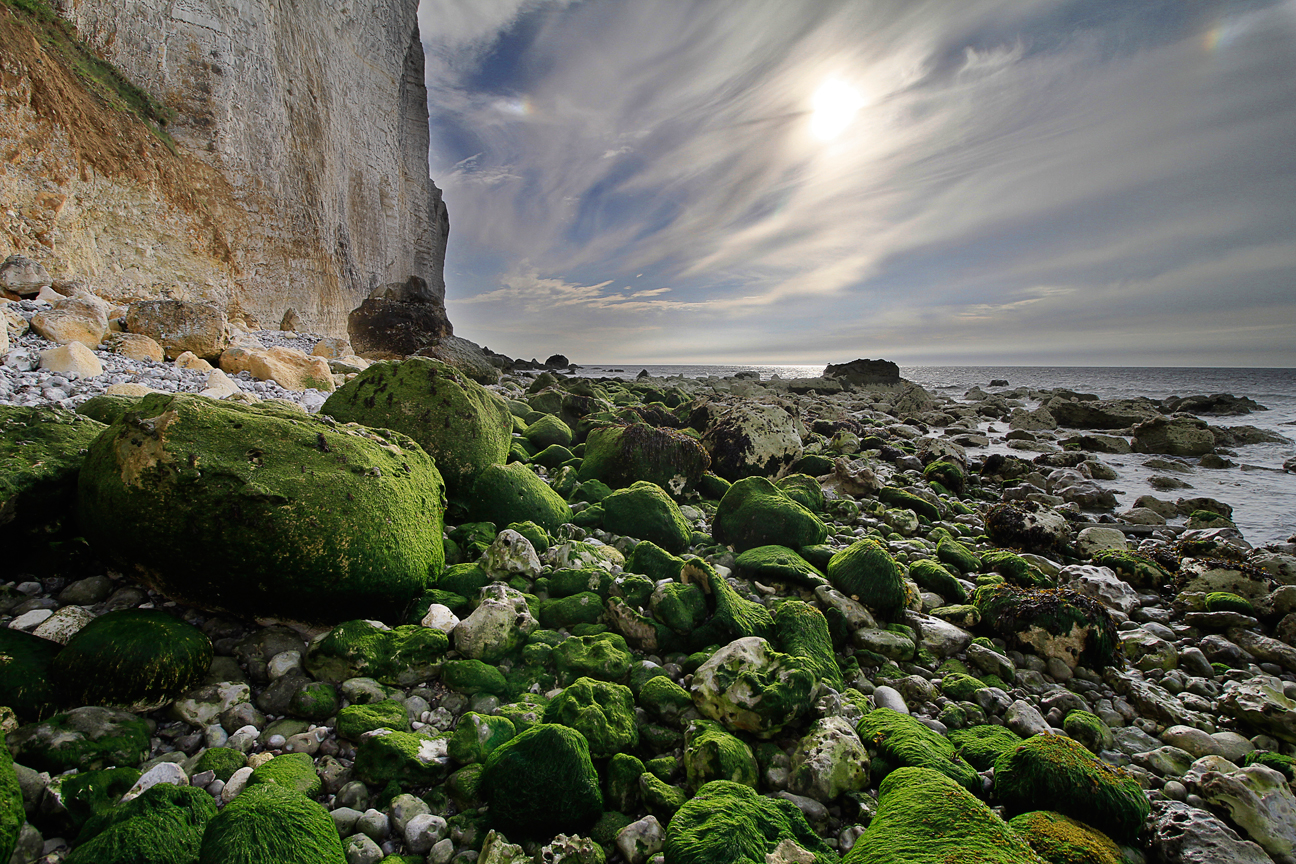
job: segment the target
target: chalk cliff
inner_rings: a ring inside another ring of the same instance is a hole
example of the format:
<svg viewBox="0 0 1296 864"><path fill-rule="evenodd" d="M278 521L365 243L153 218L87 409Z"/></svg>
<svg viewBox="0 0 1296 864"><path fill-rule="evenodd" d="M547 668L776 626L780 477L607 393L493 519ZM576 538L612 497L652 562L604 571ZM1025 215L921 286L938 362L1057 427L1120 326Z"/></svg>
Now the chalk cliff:
<svg viewBox="0 0 1296 864"><path fill-rule="evenodd" d="M443 265L449 221L439 191L428 177L428 127L423 54L412 0L61 0L57 10L86 44L174 114L159 136L137 117L91 92L49 46L23 29L24 17L0 1L0 258L17 251L42 262L56 278L79 279L112 297L208 298L274 327L288 306L297 310L306 329L345 335L347 313L380 285L420 276L443 304Z"/></svg>

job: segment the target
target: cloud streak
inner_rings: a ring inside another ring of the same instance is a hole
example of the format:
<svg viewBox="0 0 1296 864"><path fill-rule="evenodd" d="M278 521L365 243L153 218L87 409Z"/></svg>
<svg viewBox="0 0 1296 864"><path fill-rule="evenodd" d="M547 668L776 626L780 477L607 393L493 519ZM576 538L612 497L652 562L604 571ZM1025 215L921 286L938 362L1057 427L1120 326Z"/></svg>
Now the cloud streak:
<svg viewBox="0 0 1296 864"><path fill-rule="evenodd" d="M1133 4L1095 0L795 3L658 0L467 4L426 0L420 17L428 49L433 175L445 190L454 223L447 269L448 305L458 332L510 354L562 353L588 361L826 362L882 354L902 362L1090 362L1296 364L1296 338L1265 327L1264 320L1296 322L1296 301L1290 299L1296 234L1296 177L1289 154L1296 113L1296 1L1240 3L1226 7L1160 2ZM813 96L826 81L841 82L859 94L860 108L842 134L825 142L814 134Z"/></svg>

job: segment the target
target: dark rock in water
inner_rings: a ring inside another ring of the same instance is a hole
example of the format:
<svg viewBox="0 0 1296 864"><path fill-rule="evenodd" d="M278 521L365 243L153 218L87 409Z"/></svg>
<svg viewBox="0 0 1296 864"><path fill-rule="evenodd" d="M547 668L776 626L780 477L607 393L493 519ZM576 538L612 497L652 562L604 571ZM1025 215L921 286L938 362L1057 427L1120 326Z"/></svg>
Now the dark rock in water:
<svg viewBox="0 0 1296 864"><path fill-rule="evenodd" d="M987 386L996 387L1005 387L1009 386L1009 382L1005 379L992 379Z"/></svg>
<svg viewBox="0 0 1296 864"><path fill-rule="evenodd" d="M1215 439L1205 422L1192 417L1182 415L1171 418L1157 416L1141 422L1134 427L1133 447L1136 452L1195 457L1211 452L1215 445Z"/></svg>
<svg viewBox="0 0 1296 864"><path fill-rule="evenodd" d="M559 354L553 354L544 361L544 366L557 369L570 368L572 365L566 356Z"/></svg>
<svg viewBox="0 0 1296 864"><path fill-rule="evenodd" d="M1061 426L1071 428L1094 429L1120 429L1130 427L1154 417L1159 413L1155 404L1146 399L1093 400L1080 398L1073 400L1059 395L1047 402L1047 408Z"/></svg>
<svg viewBox="0 0 1296 864"><path fill-rule="evenodd" d="M445 337L453 335L453 329L446 315L443 301L432 293L424 279L413 275L404 283L392 283L379 287L348 316L348 336L357 355L372 359L400 359L435 344Z"/></svg>
<svg viewBox="0 0 1296 864"><path fill-rule="evenodd" d="M1160 402L1160 408L1165 413L1182 412L1196 414L1229 415L1241 415L1269 409L1247 397L1236 397L1230 394L1213 394L1208 396L1204 395L1196 395L1185 397L1170 396Z"/></svg>
<svg viewBox="0 0 1296 864"><path fill-rule="evenodd" d="M883 360L857 359L843 364L828 364L822 376L830 378L839 378L852 385L883 384L900 383L899 369L897 364Z"/></svg>
<svg viewBox="0 0 1296 864"><path fill-rule="evenodd" d="M646 369L642 369L636 376L636 380L646 379L651 377Z"/></svg>

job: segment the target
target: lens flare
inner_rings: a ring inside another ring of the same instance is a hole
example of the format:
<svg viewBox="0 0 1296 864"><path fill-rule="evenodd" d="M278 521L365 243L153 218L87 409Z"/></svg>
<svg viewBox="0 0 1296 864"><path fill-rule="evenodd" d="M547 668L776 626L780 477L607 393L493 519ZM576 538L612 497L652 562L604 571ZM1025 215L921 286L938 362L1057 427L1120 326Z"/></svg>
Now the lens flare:
<svg viewBox="0 0 1296 864"><path fill-rule="evenodd" d="M864 99L858 90L837 79L829 79L818 88L812 98L812 112L810 120L810 131L818 139L825 142L837 138L851 123L864 103Z"/></svg>

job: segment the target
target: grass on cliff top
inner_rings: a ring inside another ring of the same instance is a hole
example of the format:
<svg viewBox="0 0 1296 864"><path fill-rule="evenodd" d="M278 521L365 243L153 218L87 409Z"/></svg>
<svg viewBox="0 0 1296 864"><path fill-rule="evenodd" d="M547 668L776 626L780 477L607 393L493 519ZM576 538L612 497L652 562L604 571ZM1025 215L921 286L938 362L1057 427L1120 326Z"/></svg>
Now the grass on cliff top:
<svg viewBox="0 0 1296 864"><path fill-rule="evenodd" d="M175 142L166 130L166 125L175 115L175 111L159 102L133 83L117 68L96 55L92 49L80 39L72 25L60 17L42 0L0 0L2 4L14 10L28 25L45 50L61 59L93 95L112 108L134 114L174 155L177 151Z"/></svg>

